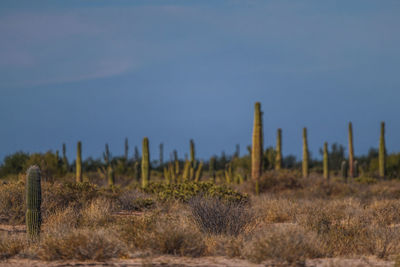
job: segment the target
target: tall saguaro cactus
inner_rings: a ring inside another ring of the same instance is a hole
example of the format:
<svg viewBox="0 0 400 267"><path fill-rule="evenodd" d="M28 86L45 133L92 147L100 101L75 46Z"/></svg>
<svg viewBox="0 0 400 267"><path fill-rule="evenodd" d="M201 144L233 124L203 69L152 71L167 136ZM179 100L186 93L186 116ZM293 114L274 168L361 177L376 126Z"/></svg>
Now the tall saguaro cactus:
<svg viewBox="0 0 400 267"><path fill-rule="evenodd" d="M190 160L191 166L192 168L196 168L195 150L195 146L194 141L192 138L190 141Z"/></svg>
<svg viewBox="0 0 400 267"><path fill-rule="evenodd" d="M352 178L354 178L355 174L354 163L354 152L353 139L353 135L352 124L353 123L349 122L348 129L349 147L349 176Z"/></svg>
<svg viewBox="0 0 400 267"><path fill-rule="evenodd" d="M66 154L66 145L64 142L62 145L62 152L63 156L62 160L63 164L63 170L66 172L68 172L69 167L68 164L68 160Z"/></svg>
<svg viewBox="0 0 400 267"><path fill-rule="evenodd" d="M329 160L328 147L328 143L326 142L324 143L323 156L323 176L325 179L329 179Z"/></svg>
<svg viewBox="0 0 400 267"><path fill-rule="evenodd" d="M280 170L282 167L282 131L280 128L277 130L277 134L276 151L275 166L275 170Z"/></svg>
<svg viewBox="0 0 400 267"><path fill-rule="evenodd" d="M385 122L381 122L380 140L379 145L379 175L381 178L385 177L385 163L386 159L385 158L386 154L385 141Z"/></svg>
<svg viewBox="0 0 400 267"><path fill-rule="evenodd" d="M82 148L81 141L78 141L77 146L77 150L76 167L76 182L78 183L83 181L82 178L82 159L81 152Z"/></svg>
<svg viewBox="0 0 400 267"><path fill-rule="evenodd" d="M149 146L149 141L147 137L144 137L143 141L142 142L142 162L141 166L142 176L142 188L143 188L147 187L150 176L150 165Z"/></svg>
<svg viewBox="0 0 400 267"><path fill-rule="evenodd" d="M252 137L251 163L252 165L251 171L252 179L256 182L256 186L255 190L258 195L259 192L258 183L262 173L263 157L263 131L261 105L258 101L255 104L253 132Z"/></svg>
<svg viewBox="0 0 400 267"><path fill-rule="evenodd" d="M303 130L303 154L302 169L302 173L304 178L308 177L309 173L309 154L307 138L307 128L304 127Z"/></svg>
<svg viewBox="0 0 400 267"><path fill-rule="evenodd" d="M32 240L36 240L39 238L41 225L41 176L39 166L33 165L27 170L26 181L26 208L27 206L26 215L26 223L28 238Z"/></svg>
<svg viewBox="0 0 400 267"><path fill-rule="evenodd" d="M159 154L160 152L159 157L159 165L162 166L163 164L164 147L163 143L160 143L159 146Z"/></svg>

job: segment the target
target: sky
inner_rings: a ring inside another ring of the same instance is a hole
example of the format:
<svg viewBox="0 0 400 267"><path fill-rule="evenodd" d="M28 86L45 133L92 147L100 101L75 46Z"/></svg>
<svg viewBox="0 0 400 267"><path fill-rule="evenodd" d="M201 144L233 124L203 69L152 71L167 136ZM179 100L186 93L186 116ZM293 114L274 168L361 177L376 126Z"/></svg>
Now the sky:
<svg viewBox="0 0 400 267"><path fill-rule="evenodd" d="M149 137L152 161L158 158L158 144L164 143L166 159L174 148L182 158L189 150L189 139L195 139L197 157L204 159L222 152L233 154L236 144L240 144L242 155L251 141L254 102L260 101L264 113L264 147L275 145L277 128L283 128L283 155L294 154L299 158L302 150L302 127L308 127L309 146L313 157L320 157L318 151L326 140L330 144L337 142L347 146L347 125L350 120L353 124L355 155L365 154L370 147L378 147L380 121L386 121L386 141L388 153L400 152L400 124L398 120L400 112L400 0L351 0L328 1L250 0L181 0L134 0L36 0L0 0L0 162L4 157L17 151L38 152L61 150L62 143L66 143L69 158L75 158L77 140L82 140L83 157L101 157L106 142L113 156L123 155L125 136L129 139L131 156L135 145L140 148L143 136Z"/></svg>

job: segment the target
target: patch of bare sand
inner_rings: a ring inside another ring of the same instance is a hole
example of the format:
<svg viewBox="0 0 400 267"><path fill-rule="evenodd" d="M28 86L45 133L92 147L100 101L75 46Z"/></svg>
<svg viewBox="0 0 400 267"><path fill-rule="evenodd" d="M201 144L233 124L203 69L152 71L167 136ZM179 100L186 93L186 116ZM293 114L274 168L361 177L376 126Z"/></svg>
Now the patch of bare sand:
<svg viewBox="0 0 400 267"><path fill-rule="evenodd" d="M59 261L49 262L21 259L13 259L6 261L0 261L0 267L23 267L27 266L38 267L40 266L49 267L80 266L103 267L107 266L122 267L155 266L153 267L178 267L182 266L197 267L218 267L229 266L238 267L247 266L251 267L266 266L285 266L283 265L279 265L273 262L265 262L262 264L255 264L244 260L236 259L232 259L221 257L209 257L193 258L166 256L158 256L160 257L130 259L122 260L115 260L104 262L98 262L88 261L84 262L72 261ZM357 259L329 258L307 260L305 266L310 267L361 267L368 266L385 267L394 266L394 262L379 260L375 258L362 257Z"/></svg>

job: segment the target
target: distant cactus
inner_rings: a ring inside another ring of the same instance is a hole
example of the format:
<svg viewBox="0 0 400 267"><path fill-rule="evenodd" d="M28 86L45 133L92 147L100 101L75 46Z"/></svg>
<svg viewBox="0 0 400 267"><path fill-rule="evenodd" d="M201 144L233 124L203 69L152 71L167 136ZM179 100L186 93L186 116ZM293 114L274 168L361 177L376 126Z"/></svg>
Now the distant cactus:
<svg viewBox="0 0 400 267"><path fill-rule="evenodd" d="M159 157L159 165L162 166L163 164L164 147L163 143L160 143L159 146L159 154L160 152Z"/></svg>
<svg viewBox="0 0 400 267"><path fill-rule="evenodd" d="M128 138L125 138L124 147L124 154L125 164L128 162L129 148Z"/></svg>
<svg viewBox="0 0 400 267"><path fill-rule="evenodd" d="M78 141L77 146L77 150L76 167L76 182L79 183L83 181L82 178L82 161L81 152L82 148L81 141Z"/></svg>
<svg viewBox="0 0 400 267"><path fill-rule="evenodd" d="M328 147L328 143L326 142L324 143L323 156L323 176L325 179L329 179L329 160Z"/></svg>
<svg viewBox="0 0 400 267"><path fill-rule="evenodd" d="M164 166L163 168L163 172L166 184L170 184L171 182L171 178L169 170L170 169Z"/></svg>
<svg viewBox="0 0 400 267"><path fill-rule="evenodd" d="M341 177L347 181L348 170L347 163L346 161L342 161L341 166Z"/></svg>
<svg viewBox="0 0 400 267"><path fill-rule="evenodd" d="M200 161L200 162L197 169L195 176L195 180L196 182L200 181L200 180L202 176L203 165L203 161Z"/></svg>
<svg viewBox="0 0 400 267"><path fill-rule="evenodd" d="M107 167L109 165L110 161L110 155L109 146L106 142L105 147L105 152L103 152L103 159Z"/></svg>
<svg viewBox="0 0 400 267"><path fill-rule="evenodd" d="M148 184L150 177L150 164L149 145L149 141L147 137L146 136L143 140L142 145L142 162L141 166L142 178L142 188L146 188Z"/></svg>
<svg viewBox="0 0 400 267"><path fill-rule="evenodd" d="M227 163L225 166L225 179L227 184L229 184L233 182L233 176L232 163Z"/></svg>
<svg viewBox="0 0 400 267"><path fill-rule="evenodd" d="M135 146L134 151L134 161L136 162L140 161L140 155L139 150L137 146Z"/></svg>
<svg viewBox="0 0 400 267"><path fill-rule="evenodd" d="M280 128L277 130L277 134L276 151L275 166L275 170L280 170L282 167L282 131Z"/></svg>
<svg viewBox="0 0 400 267"><path fill-rule="evenodd" d="M349 147L349 175L352 179L353 178L355 177L354 166L354 154L353 137L352 124L353 123L349 122L348 129Z"/></svg>
<svg viewBox="0 0 400 267"><path fill-rule="evenodd" d="M234 156L235 158L239 158L240 156L240 146L241 145L237 144L236 145Z"/></svg>
<svg viewBox="0 0 400 267"><path fill-rule="evenodd" d="M66 144L64 143L62 144L62 148L63 160L62 158L63 164L63 170L66 172L68 172L69 167L68 160L66 154Z"/></svg>
<svg viewBox="0 0 400 267"><path fill-rule="evenodd" d="M180 173L180 166L178 157L178 153L175 149L173 152L174 157L175 173L177 177Z"/></svg>
<svg viewBox="0 0 400 267"><path fill-rule="evenodd" d="M196 165L195 150L195 146L194 141L192 138L190 141L190 159L191 167L195 169L196 169L197 166Z"/></svg>
<svg viewBox="0 0 400 267"><path fill-rule="evenodd" d="M379 145L379 176L382 178L386 177L385 176L385 164L386 158L385 160L386 155L385 140L385 122L381 122L380 142Z"/></svg>
<svg viewBox="0 0 400 267"><path fill-rule="evenodd" d="M358 168L359 170L358 162L356 159L354 162L354 177L358 177L359 175L359 171Z"/></svg>
<svg viewBox="0 0 400 267"><path fill-rule="evenodd" d="M136 181L138 181L139 183L141 176L141 171L140 167L141 163L138 162L140 161L135 161L134 166L134 173Z"/></svg>
<svg viewBox="0 0 400 267"><path fill-rule="evenodd" d="M186 160L185 162L183 171L182 176L182 181L184 182L189 180L190 176L190 170L191 166L190 166L191 164L189 160Z"/></svg>
<svg viewBox="0 0 400 267"><path fill-rule="evenodd" d="M41 177L40 170L38 166L35 165L30 167L27 171L26 180L26 208L27 206L26 215L26 223L28 238L31 240L36 240L39 238L41 226L41 181Z"/></svg>
<svg viewBox="0 0 400 267"><path fill-rule="evenodd" d="M263 159L263 130L262 119L261 104L258 102L255 103L254 119L253 132L252 136L251 165L252 163L251 174L252 178L255 182L255 189L257 195L259 191L258 183L262 173Z"/></svg>
<svg viewBox="0 0 400 267"><path fill-rule="evenodd" d="M108 184L110 187L114 186L115 182L115 177L113 168L111 164L109 164L107 168L107 172Z"/></svg>
<svg viewBox="0 0 400 267"><path fill-rule="evenodd" d="M309 174L309 154L307 138L307 128L303 128L303 154L302 169L302 173L304 178L307 178Z"/></svg>
<svg viewBox="0 0 400 267"><path fill-rule="evenodd" d="M210 159L209 164L209 174L210 178L212 178L215 183L216 174L215 176L216 166L216 159L213 155Z"/></svg>

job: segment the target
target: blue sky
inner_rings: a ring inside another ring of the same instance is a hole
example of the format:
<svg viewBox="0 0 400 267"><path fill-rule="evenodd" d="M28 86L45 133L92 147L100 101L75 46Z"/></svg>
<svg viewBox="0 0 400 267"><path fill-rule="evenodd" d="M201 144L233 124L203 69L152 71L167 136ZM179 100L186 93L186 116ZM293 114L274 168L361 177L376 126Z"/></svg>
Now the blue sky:
<svg viewBox="0 0 400 267"><path fill-rule="evenodd" d="M83 156L100 157L106 141L114 155L122 154L124 138L129 138L131 148L135 145L141 146L141 138L149 136L152 158L158 158L158 143L164 142L166 158L173 149L178 149L180 157L188 151L191 137L195 140L198 155L203 159L222 152L232 153L238 142L243 153L251 140L253 106L255 101L261 101L264 114L265 145L274 145L276 129L283 128L283 154L301 155L301 129L308 126L310 148L313 156L319 156L318 151L324 141L341 143L347 146L347 122L353 121L356 155L366 153L369 148L378 144L380 120L387 121L387 148L389 152L400 151L400 125L398 121L400 93L400 0L372 1L366 0L344 1L259 1L255 0L149 1L108 0L28 1L1 0L0 5L0 120L2 124L0 135L0 160L5 156L18 150L37 152L60 149L63 142L67 144L68 155L73 159L77 140L83 141Z"/></svg>

